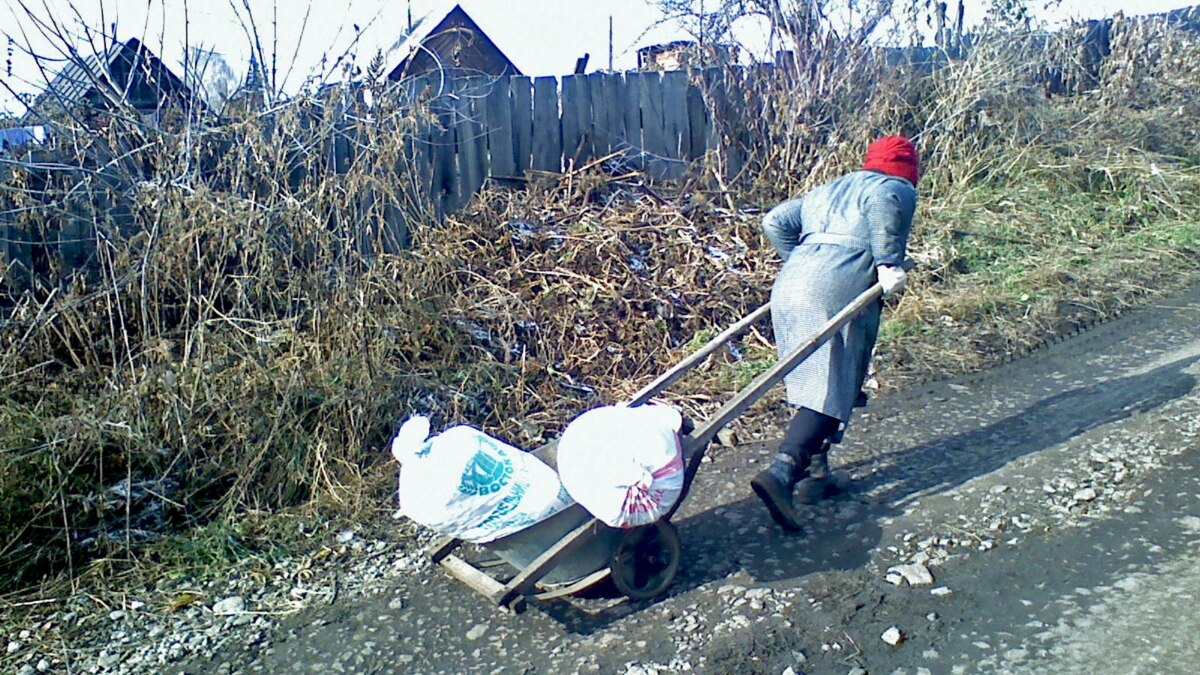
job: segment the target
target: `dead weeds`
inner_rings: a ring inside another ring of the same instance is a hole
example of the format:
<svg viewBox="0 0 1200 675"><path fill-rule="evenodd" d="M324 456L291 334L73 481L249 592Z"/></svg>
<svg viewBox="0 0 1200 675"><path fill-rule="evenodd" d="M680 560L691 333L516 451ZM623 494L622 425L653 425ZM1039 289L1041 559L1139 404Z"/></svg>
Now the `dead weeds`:
<svg viewBox="0 0 1200 675"><path fill-rule="evenodd" d="M926 165L910 253L919 265L906 292L889 304L876 361L876 381L885 389L992 365L1196 280L1199 110L1187 98L1196 83L1168 70L1113 68L1096 94L1048 99L1029 75L1027 55L995 49L927 76L891 75L864 116L861 78L789 90L776 88L747 95L746 168L737 180L722 173L727 157L713 156L684 183L657 186L613 160L560 176L532 175L526 189L490 188L438 226L413 209L413 248L394 251L361 232L386 220L383 205L360 197L385 185L419 183L403 171L404 139L418 119L398 109L359 130L362 150L347 174L328 176L318 151L338 134L296 111L223 129L220 142L234 147L200 183L138 181L131 193L137 234L106 233L95 274L12 298L0 331L0 528L12 533L0 546L0 567L9 589L61 572L77 578L90 560L138 561L161 534L234 522L248 512L280 513L303 507L354 518L390 503L392 469L384 446L400 420L412 413L430 413L439 427L463 421L527 448L554 437L579 411L629 395L712 335L765 302L779 264L757 229L761 213L779 199L854 166L868 138L882 128L910 133L920 142ZM719 354L663 396L693 417L704 418L774 358L770 328L763 324ZM1182 36L1128 36L1113 58L1133 66L1149 40L1171 41L1158 49L1195 64L1198 50ZM743 437L776 433L781 397L770 394L734 425ZM33 232L62 216L55 208L32 209L24 191L7 192ZM160 167L204 153L164 137ZM831 121L807 125L786 106L797 101Z"/></svg>

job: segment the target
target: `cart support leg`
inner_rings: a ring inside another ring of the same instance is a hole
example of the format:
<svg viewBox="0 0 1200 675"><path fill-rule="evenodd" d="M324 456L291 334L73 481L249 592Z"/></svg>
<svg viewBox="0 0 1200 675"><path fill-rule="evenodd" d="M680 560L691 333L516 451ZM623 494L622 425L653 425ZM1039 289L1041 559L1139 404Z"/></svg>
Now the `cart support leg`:
<svg viewBox="0 0 1200 675"><path fill-rule="evenodd" d="M432 546L428 549L427 554L432 562L439 563L461 544L461 540L456 538L447 536L434 542Z"/></svg>
<svg viewBox="0 0 1200 675"><path fill-rule="evenodd" d="M482 572L467 562L453 555L448 555L438 562L445 570L477 592L517 614L525 608L525 599L521 594L515 594L510 597L506 596L506 587L488 575Z"/></svg>

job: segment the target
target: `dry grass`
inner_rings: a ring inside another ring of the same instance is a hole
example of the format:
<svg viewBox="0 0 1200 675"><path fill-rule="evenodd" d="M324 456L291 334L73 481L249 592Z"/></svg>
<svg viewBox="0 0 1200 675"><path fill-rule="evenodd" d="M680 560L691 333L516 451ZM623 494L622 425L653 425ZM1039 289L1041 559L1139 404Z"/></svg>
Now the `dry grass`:
<svg viewBox="0 0 1200 675"><path fill-rule="evenodd" d="M107 555L137 559L140 540L168 531L297 507L319 507L351 516L385 503L391 484L384 444L398 421L414 411L431 413L437 425L467 421L526 447L553 437L576 412L632 393L703 339L765 301L777 265L756 227L761 207L856 165L866 140L881 130L916 136L926 159L920 211L910 250L922 268L888 316L877 366L884 386L984 366L1195 278L1198 117L1194 70L1139 65L1148 48L1196 68L1200 55L1188 35L1129 29L1120 38L1096 94L1046 99L1027 45L1013 38L989 44L931 75L887 67L866 54L845 54L829 68L781 83L748 82L755 109L733 108L721 122L743 145L745 171L730 184L710 180L729 158L716 155L684 185L652 188L597 168L560 177L533 176L528 190L487 190L439 227L416 198L422 178L405 169L406 141L424 116L383 102L371 121L340 129L330 106L294 105L264 117L248 116L205 137L161 133L134 155L157 171L123 168L127 193L109 195L129 206L136 227L124 233L97 211L103 237L94 274L11 298L0 331L0 524L0 566L9 589ZM700 417L773 357L765 326L676 388L671 400ZM65 214L59 206L39 206L25 189L35 177L20 169L6 179L8 205L31 233L51 229ZM106 138L73 135L68 144L84 164L130 143L117 121ZM404 210L413 226L414 249L393 251L379 226L390 207ZM357 152L343 173L327 171L328 148L349 132ZM83 183L73 179L46 188L62 196ZM754 414L771 413L777 401L764 399Z"/></svg>

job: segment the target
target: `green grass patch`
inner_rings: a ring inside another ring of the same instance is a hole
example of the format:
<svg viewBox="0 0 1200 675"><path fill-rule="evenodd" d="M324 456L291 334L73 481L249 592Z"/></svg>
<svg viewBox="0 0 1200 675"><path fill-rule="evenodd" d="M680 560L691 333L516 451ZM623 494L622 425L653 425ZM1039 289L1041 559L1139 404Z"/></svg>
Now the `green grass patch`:
<svg viewBox="0 0 1200 675"><path fill-rule="evenodd" d="M1200 221L1166 221L1143 229L1129 236L1129 243L1136 247L1149 247L1166 251L1178 251L1184 249L1196 250L1200 248Z"/></svg>
<svg viewBox="0 0 1200 675"><path fill-rule="evenodd" d="M938 331L938 325L929 323L920 318L892 318L885 313L877 339L877 344L886 345L902 338L910 338Z"/></svg>

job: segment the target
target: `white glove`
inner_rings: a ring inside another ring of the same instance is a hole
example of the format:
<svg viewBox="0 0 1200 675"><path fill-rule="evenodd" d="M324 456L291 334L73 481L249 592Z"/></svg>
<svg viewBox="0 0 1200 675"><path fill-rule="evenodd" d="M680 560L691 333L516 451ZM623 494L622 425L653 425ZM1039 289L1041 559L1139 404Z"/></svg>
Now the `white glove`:
<svg viewBox="0 0 1200 675"><path fill-rule="evenodd" d="M877 266L877 273L879 281L883 288L883 296L887 297L904 288L906 283L907 275L904 269L898 266L884 265Z"/></svg>

